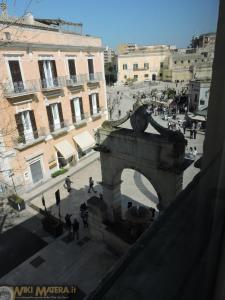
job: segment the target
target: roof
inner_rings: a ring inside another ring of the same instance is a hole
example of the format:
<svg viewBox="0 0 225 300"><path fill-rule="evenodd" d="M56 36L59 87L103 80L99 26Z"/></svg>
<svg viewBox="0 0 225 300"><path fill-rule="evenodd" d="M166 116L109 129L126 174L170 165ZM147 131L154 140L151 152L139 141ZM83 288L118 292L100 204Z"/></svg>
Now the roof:
<svg viewBox="0 0 225 300"><path fill-rule="evenodd" d="M0 23L7 24L11 24L16 26L17 25L22 25L34 27L38 27L46 29L51 29L51 27L42 23L39 22L35 20L33 20L32 24L25 18L27 17L19 17L4 15L0 15Z"/></svg>

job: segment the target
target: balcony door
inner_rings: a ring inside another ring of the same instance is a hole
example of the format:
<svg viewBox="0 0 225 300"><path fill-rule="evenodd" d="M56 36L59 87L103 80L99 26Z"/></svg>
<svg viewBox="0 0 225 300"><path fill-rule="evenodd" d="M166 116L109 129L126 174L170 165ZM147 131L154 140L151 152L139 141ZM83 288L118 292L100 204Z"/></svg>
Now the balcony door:
<svg viewBox="0 0 225 300"><path fill-rule="evenodd" d="M89 80L94 80L94 70L93 59L88 59L88 68L89 76Z"/></svg>
<svg viewBox="0 0 225 300"><path fill-rule="evenodd" d="M38 138L38 135L36 123L34 113L31 109L31 111L24 111L17 114L15 116L17 127L17 128L19 135L19 142L27 143L30 142L35 139Z"/></svg>
<svg viewBox="0 0 225 300"><path fill-rule="evenodd" d="M33 130L31 122L30 114L29 111L26 111L21 113L21 119L23 124L24 132L25 141L27 142L32 140L34 139Z"/></svg>
<svg viewBox="0 0 225 300"><path fill-rule="evenodd" d="M75 60L73 59L68 59L68 63L69 73L70 79L75 83L77 82L76 75L76 71Z"/></svg>
<svg viewBox="0 0 225 300"><path fill-rule="evenodd" d="M91 115L94 115L98 113L99 109L99 97L97 93L93 94L92 93L89 97L89 100Z"/></svg>
<svg viewBox="0 0 225 300"><path fill-rule="evenodd" d="M11 75L13 87L15 92L20 92L24 90L24 86L21 72L20 68L20 64L18 60L10 60L8 61Z"/></svg>
<svg viewBox="0 0 225 300"><path fill-rule="evenodd" d="M58 85L57 78L57 74L55 61L53 60L41 60L43 61L39 61L39 67L42 84L42 87L45 88L49 88L54 87Z"/></svg>
<svg viewBox="0 0 225 300"><path fill-rule="evenodd" d="M52 104L51 107L52 114L53 118L54 128L56 130L61 128L59 112L58 105L56 102L56 104Z"/></svg>

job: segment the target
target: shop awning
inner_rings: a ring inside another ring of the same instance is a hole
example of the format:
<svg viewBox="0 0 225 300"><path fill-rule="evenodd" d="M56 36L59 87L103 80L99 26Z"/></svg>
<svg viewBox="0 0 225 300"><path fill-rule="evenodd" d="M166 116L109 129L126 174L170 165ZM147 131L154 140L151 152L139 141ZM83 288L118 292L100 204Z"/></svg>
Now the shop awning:
<svg viewBox="0 0 225 300"><path fill-rule="evenodd" d="M60 152L64 159L67 159L72 156L76 154L77 153L76 150L68 141L64 140L60 142L55 145L55 148Z"/></svg>
<svg viewBox="0 0 225 300"><path fill-rule="evenodd" d="M86 151L89 147L90 148L96 144L95 140L92 136L88 131L85 131L73 137L74 141L78 144L82 151Z"/></svg>

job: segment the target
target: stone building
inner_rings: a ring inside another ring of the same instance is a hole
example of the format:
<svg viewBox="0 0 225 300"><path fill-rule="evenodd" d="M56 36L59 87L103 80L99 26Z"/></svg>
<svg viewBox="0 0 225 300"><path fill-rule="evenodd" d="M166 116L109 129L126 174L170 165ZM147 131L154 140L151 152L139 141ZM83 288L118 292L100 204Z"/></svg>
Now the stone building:
<svg viewBox="0 0 225 300"><path fill-rule="evenodd" d="M192 107L194 111L195 110L199 110L200 111L206 109L208 106L209 97L210 91L211 81L204 80L206 81L200 80L191 80L189 84L189 92L188 90L189 96L189 107Z"/></svg>
<svg viewBox="0 0 225 300"><path fill-rule="evenodd" d="M91 151L94 144L94 132L107 117L105 84L104 75L104 60L102 43L100 38L81 34L82 24L59 20L35 19L30 13L21 18L8 16L4 10L0 18L0 36L1 84L0 89L1 95L0 110L1 114L0 123L1 134L0 139L0 180L2 185L12 184L12 175L16 186L26 190L50 177L52 173L62 167L68 167L77 163L79 159Z"/></svg>
<svg viewBox="0 0 225 300"><path fill-rule="evenodd" d="M147 80L163 80L163 75L162 71L163 69L163 64L167 61L170 56L171 49L174 47L165 45L147 46L138 46L132 45L134 46L130 48L128 44L127 48L124 46L122 53L118 54L118 82L125 82L128 80L142 81Z"/></svg>

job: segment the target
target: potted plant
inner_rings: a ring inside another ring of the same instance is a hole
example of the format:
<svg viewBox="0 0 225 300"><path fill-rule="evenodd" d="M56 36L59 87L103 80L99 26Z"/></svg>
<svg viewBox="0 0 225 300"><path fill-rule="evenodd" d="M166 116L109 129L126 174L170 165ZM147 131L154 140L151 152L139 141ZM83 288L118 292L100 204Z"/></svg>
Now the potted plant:
<svg viewBox="0 0 225 300"><path fill-rule="evenodd" d="M8 202L12 208L13 208L18 211L21 211L25 209L25 203L24 199L23 199L17 195L15 194L11 194L13 195L8 196Z"/></svg>

